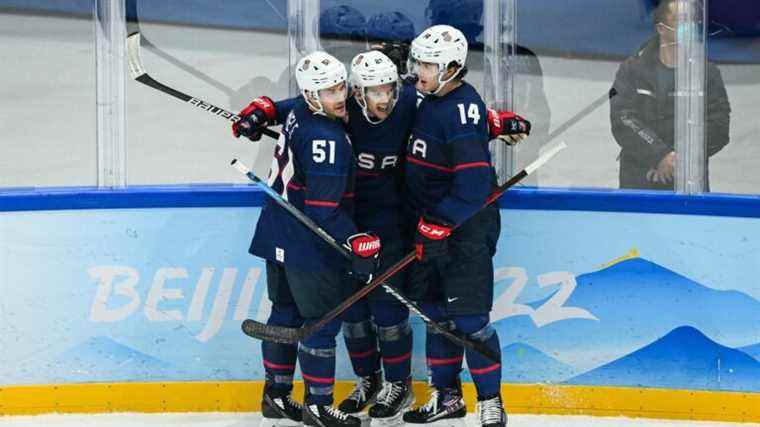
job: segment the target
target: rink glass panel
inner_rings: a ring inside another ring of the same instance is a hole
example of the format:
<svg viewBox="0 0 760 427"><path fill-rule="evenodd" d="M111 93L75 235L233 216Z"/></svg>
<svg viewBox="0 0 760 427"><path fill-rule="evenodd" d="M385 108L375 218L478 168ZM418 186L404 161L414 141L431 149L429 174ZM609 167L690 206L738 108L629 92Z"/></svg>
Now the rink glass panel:
<svg viewBox="0 0 760 427"><path fill-rule="evenodd" d="M757 118L760 111L758 103L760 92L760 31L751 32L741 27L741 22L728 22L738 26L734 31L742 36L732 36L728 34L724 37L708 38L708 52L715 56L714 60L722 76L731 109L730 119L729 142L722 150L709 159L711 191L722 193L757 194L760 192L760 173L757 166L760 161L760 147L757 140L760 135L760 122ZM719 55L719 53L741 52L741 55ZM760 11L754 11L755 19L760 19Z"/></svg>
<svg viewBox="0 0 760 427"><path fill-rule="evenodd" d="M79 13L34 10L16 2L0 1L0 46L3 75L0 90L0 187L93 185L96 181L95 92L95 47L91 15L86 10Z"/></svg>
<svg viewBox="0 0 760 427"><path fill-rule="evenodd" d="M173 1L166 4L137 0L137 13L143 38L142 57L148 73L156 80L180 91L236 113L256 97L265 95L277 101L288 96L288 67L287 2L283 0L264 2L233 1L216 4L201 1L185 6ZM127 84L127 167L128 183L132 185L151 184L246 182L246 178L228 166L231 159L237 158L249 165L257 165L256 172L265 176L271 160L272 138L265 137L259 142L233 138L229 121L192 107L173 97L130 80ZM257 155L262 146L269 154Z"/></svg>

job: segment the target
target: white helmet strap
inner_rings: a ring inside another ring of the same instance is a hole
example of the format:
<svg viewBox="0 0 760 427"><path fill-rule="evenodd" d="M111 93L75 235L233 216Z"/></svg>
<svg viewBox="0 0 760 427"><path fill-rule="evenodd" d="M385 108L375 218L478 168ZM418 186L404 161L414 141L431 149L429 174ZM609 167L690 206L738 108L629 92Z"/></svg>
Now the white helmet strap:
<svg viewBox="0 0 760 427"><path fill-rule="evenodd" d="M439 85L437 89L430 94L434 95L438 95L445 85L450 82L458 76L461 72L464 67L460 66L449 78L444 80L443 77L448 70L448 66L441 67L439 63L440 71L439 69L438 78L437 80Z"/></svg>
<svg viewBox="0 0 760 427"><path fill-rule="evenodd" d="M324 107L319 98L318 92L309 91L307 90L303 90L302 93L306 101L312 109L314 113L320 115L327 116L326 111L325 113ZM313 104L316 104L317 109L313 108L316 106Z"/></svg>
<svg viewBox="0 0 760 427"><path fill-rule="evenodd" d="M369 113L367 87L362 87L358 86L355 88L359 89L360 96L354 98L360 106L363 114L366 120L370 123L375 125L379 124L386 119L372 119ZM398 100L399 94L398 92L399 90L397 86L394 90L394 97L390 100L393 104L391 110L395 107ZM396 81L393 83L397 85Z"/></svg>

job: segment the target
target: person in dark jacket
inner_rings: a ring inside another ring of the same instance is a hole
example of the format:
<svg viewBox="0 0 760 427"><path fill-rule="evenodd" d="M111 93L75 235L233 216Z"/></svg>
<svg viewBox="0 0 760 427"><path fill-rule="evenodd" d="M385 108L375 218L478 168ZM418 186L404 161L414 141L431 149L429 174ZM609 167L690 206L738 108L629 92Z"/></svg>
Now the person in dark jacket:
<svg viewBox="0 0 760 427"><path fill-rule="evenodd" d="M687 0L664 0L655 11L654 21L657 34L634 55L622 63L618 71L611 92L610 103L611 126L613 135L620 148L620 188L637 189L674 190L674 169L679 157L675 151L675 100L676 34L678 2ZM730 106L720 71L714 64L708 62L706 70L705 117L705 188L709 191L707 159L721 150L729 141Z"/></svg>

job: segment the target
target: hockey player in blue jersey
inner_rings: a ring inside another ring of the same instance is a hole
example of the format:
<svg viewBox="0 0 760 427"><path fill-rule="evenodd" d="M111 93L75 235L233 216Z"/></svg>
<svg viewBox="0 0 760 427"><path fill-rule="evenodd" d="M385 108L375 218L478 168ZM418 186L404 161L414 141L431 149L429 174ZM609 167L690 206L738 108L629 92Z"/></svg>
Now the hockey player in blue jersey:
<svg viewBox="0 0 760 427"><path fill-rule="evenodd" d="M482 341L496 353L500 353L499 338L488 321L493 301L493 257L500 230L500 218L497 206L483 207L496 182L489 151L488 111L476 90L463 80L466 73L467 40L459 30L447 25L437 25L427 29L411 43L409 71L418 77L417 89L427 96L419 106L407 149L405 175L405 193L409 227L415 229L414 243L419 262L412 265L408 276L413 295L421 301L421 306L434 320L444 323L476 340ZM427 361L434 391L428 403L404 414L404 422L418 424L463 422L466 412L459 376L464 356L477 390L481 426L494 427L505 426L507 421L500 394L501 365L428 330L426 340ZM528 124L518 120L511 123L518 128L518 139L528 132Z"/></svg>
<svg viewBox="0 0 760 427"><path fill-rule="evenodd" d="M269 323L284 326L298 326L315 322L353 292L352 280L368 281L377 266L380 250L380 238L375 234L359 233L353 219L354 179L356 160L343 123L346 117L347 77L344 65L327 53L315 52L298 61L295 74L302 95L284 119L282 133L277 143L267 183L338 241L343 241L352 254L352 262L348 269L342 256L322 241L277 204L268 201L262 209L250 249L251 254L267 259L267 280L269 296L273 304ZM266 378L262 409L266 423L273 425L295 425L302 420L304 425L327 427L359 427L361 420L332 407L335 366L335 338L340 328L340 320L336 319L296 346L263 342L262 349ZM277 113L270 99L262 97L250 104L240 115L270 122L277 120ZM307 392L303 408L291 399L292 379L297 356ZM233 126L234 135L254 136L258 130L246 119Z"/></svg>
<svg viewBox="0 0 760 427"><path fill-rule="evenodd" d="M352 63L353 98L348 101L348 129L354 145L358 168L355 192L356 222L360 229L375 230L383 240L382 269L391 265L403 255L401 169L407 138L414 120L418 96L413 84L399 84L396 67L383 53L370 51L356 55ZM338 407L346 413L358 413L375 401L369 412L370 417L382 424L392 423L411 404L412 396L408 380L410 374L411 332L408 323L408 311L379 288L368 298L353 306L344 316L343 333L355 373L360 377L353 391ZM281 122L294 103L292 99L273 103L265 96L254 101L249 108L240 113L242 120L248 127L247 137L256 140L260 138L260 127ZM493 113L488 116L494 137L514 138L515 133L509 125L515 120L506 118L510 113ZM404 275L400 274L391 279L391 284L405 292ZM381 390L381 360L385 370L385 383ZM262 114L262 105L268 105L269 114Z"/></svg>
<svg viewBox="0 0 760 427"><path fill-rule="evenodd" d="M380 269L385 269L403 257L406 239L403 233L402 167L406 144L414 119L418 98L414 84L400 84L396 65L382 52L370 51L357 54L351 62L351 76L353 95L347 102L348 119L346 127L352 140L357 169L354 201L356 226L362 230L372 230L384 241ZM366 298L355 304L344 313L342 331L354 371L359 378L354 389L339 406L340 411L357 415L371 405L368 415L381 424L391 424L398 421L403 411L414 402L410 384L412 340L408 309L379 287ZM242 122L247 128L247 136L259 139L261 126L282 122L284 116L298 104L298 97L273 103L265 96L251 102L251 107L241 112ZM405 287L405 274L401 273L392 278L389 284L403 291ZM280 344L267 344L268 347L285 348ZM262 105L267 105L267 114L262 109ZM386 373L383 383L382 367Z"/></svg>
<svg viewBox="0 0 760 427"><path fill-rule="evenodd" d="M413 85L400 83L397 67L386 55L377 50L356 54L351 63L352 98L348 102L349 120L347 124L357 158L356 203L355 220L359 227L377 232L384 244L381 260L382 271L404 257L406 239L403 232L402 165L406 142L414 120L418 95ZM414 399L411 388L411 360L412 340L408 309L397 301L382 288L378 288L366 298L355 304L344 314L343 333L354 371L359 378L353 391L339 406L343 411L356 414L374 402L368 412L373 423L387 425L400 422L401 413L412 405ZM398 274L389 280L390 285L405 292L406 274ZM385 383L380 376L381 364L384 369Z"/></svg>

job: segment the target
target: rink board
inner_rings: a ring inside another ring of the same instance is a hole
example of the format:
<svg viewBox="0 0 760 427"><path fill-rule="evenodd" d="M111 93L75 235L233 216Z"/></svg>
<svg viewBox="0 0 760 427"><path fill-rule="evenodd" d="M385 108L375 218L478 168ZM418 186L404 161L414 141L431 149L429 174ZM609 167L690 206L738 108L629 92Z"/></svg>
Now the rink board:
<svg viewBox="0 0 760 427"><path fill-rule="evenodd" d="M618 415L736 421L760 420L760 330L760 285L757 279L760 253L760 197L711 195L694 197L650 193L521 189L509 192L502 201L502 234L493 264L497 282L492 320L501 337L506 404L515 413ZM259 343L240 334L239 322L247 317L265 320L269 310L262 262L246 253L263 198L252 186L215 186L135 187L128 190L54 189L41 191L17 189L0 193L0 385L0 414L59 412L255 410L263 376ZM423 325L415 317L414 377L425 380ZM352 373L346 357L340 356L336 367L341 391L347 394ZM469 374L464 374L469 396L473 398Z"/></svg>
<svg viewBox="0 0 760 427"><path fill-rule="evenodd" d="M82 384L0 387L0 415L33 415L53 412L60 413L94 413L127 412L161 413L176 412L260 412L260 398L264 382L223 382ZM578 415L639 417L644 418L744 422L760 422L760 394L719 392L549 385L505 384L502 388L506 409L511 414ZM417 380L413 386L418 406L427 400L427 385ZM336 400L345 397L351 390L354 384L339 380L335 387ZM475 406L475 391L472 383L464 384L465 400L471 412ZM296 382L294 396L302 396L303 384Z"/></svg>

